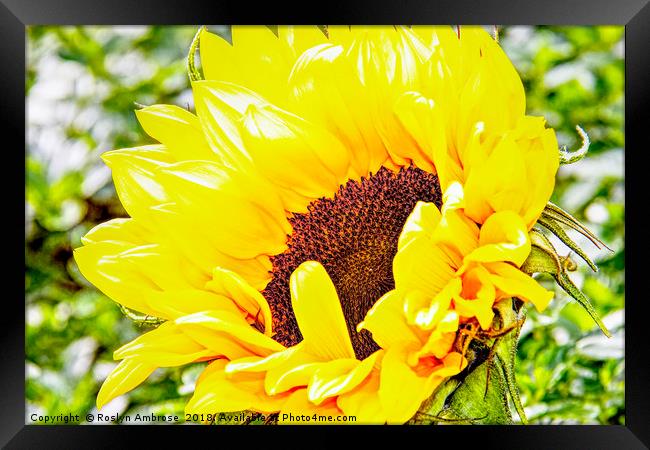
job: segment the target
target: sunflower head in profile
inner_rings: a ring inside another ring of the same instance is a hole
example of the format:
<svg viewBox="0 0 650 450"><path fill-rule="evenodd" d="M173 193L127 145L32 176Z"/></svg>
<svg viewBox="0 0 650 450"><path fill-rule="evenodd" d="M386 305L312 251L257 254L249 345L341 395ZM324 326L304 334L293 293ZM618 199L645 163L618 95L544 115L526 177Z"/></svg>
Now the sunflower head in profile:
<svg viewBox="0 0 650 450"><path fill-rule="evenodd" d="M580 226L567 213L548 203L561 157L555 135L542 118L525 115L525 93L518 74L495 40L479 27L278 27L275 32L266 27L232 27L232 43L201 28L188 61L196 113L171 105L152 105L135 112L145 132L161 144L110 151L102 157L112 170L115 187L129 217L111 220L89 231L74 256L84 276L127 311L155 318L158 326L115 351L119 364L105 381L97 397L98 407L138 386L156 369L207 361L185 412L208 415L245 410L282 417L316 413L334 416L355 415L357 423L405 423L414 416L444 381L468 369L472 362L471 342L504 329L503 305L516 312L524 301L544 310L554 295L531 278L531 272L561 272L568 265L552 266L558 255L535 224L562 234L559 223ZM194 64L194 49L199 46L202 75Z"/></svg>

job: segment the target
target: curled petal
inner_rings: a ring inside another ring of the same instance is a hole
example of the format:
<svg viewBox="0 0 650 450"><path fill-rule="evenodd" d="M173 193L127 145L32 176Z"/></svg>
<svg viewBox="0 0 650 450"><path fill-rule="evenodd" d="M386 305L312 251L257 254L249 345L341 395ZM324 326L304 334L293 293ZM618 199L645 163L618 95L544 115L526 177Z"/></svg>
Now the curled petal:
<svg viewBox="0 0 650 450"><path fill-rule="evenodd" d="M531 245L526 224L519 215L511 211L502 211L491 215L485 222L480 231L478 247L465 257L464 262L480 262L484 263L501 261L510 262L519 267L526 259L530 253Z"/></svg>
<svg viewBox="0 0 650 450"><path fill-rule="evenodd" d="M206 284L206 288L211 290L216 293L226 297L232 299L234 303L248 313L251 318L264 324L265 328L265 334L272 335L272 320L271 311L268 303L264 297L257 290L253 288L241 277L235 273L221 268L216 268L213 272L213 279Z"/></svg>
<svg viewBox="0 0 650 450"><path fill-rule="evenodd" d="M404 295L399 290L392 290L379 299L367 313L363 321L357 327L358 330L365 329L371 332L374 341L382 348L389 348L403 341L409 342L415 345L422 343L416 329L415 331L406 321Z"/></svg>

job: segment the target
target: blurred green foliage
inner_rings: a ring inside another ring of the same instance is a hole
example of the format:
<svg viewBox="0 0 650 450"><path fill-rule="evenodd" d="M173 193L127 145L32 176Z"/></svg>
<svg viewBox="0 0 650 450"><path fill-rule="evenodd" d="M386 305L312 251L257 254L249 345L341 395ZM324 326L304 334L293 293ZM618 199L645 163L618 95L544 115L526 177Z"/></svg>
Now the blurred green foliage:
<svg viewBox="0 0 650 450"><path fill-rule="evenodd" d="M625 415L623 334L624 328L624 90L623 27L518 27L505 29L501 43L522 76L527 95L528 114L544 115L557 133L559 143L576 150L582 144L574 126L580 125L590 137L591 143L587 157L577 163L560 168L552 201L567 210L597 234L614 252L598 251L586 239L578 240L600 268L595 274L578 258L579 270L571 276L591 300L614 336L608 340L583 309L549 280L547 287L555 287L556 298L543 314L530 308L519 345L517 367L517 381L530 423L584 423L623 424ZM569 250L560 243L557 247L567 254Z"/></svg>
<svg viewBox="0 0 650 450"><path fill-rule="evenodd" d="M95 411L95 398L102 381L114 366L111 352L148 329L125 318L116 304L101 294L80 275L72 257L72 249L80 245L80 237L97 224L114 217L126 217L99 154L106 150L151 143L138 125L133 112L137 104L170 103L193 109L184 60L196 27L28 27L28 62L26 82L28 117L28 154L26 158L26 381L27 423L31 414L84 414ZM508 27L500 30L500 42L522 76L527 94L529 114L544 115L556 130L559 143L576 150L581 144L574 125L585 128L592 142L588 156L581 162L560 168L553 200L585 223L615 251L590 252L601 271L592 274L584 263L573 275L614 334L611 340L604 337L586 313L549 280L541 280L558 293L550 308L541 314L529 308L518 351L517 380L530 423L624 423L624 284L623 95L623 27ZM160 369L139 388L107 405L103 412L127 414L146 413L183 415L183 408L204 363L175 369ZM227 27L210 27L214 31L227 36Z"/></svg>

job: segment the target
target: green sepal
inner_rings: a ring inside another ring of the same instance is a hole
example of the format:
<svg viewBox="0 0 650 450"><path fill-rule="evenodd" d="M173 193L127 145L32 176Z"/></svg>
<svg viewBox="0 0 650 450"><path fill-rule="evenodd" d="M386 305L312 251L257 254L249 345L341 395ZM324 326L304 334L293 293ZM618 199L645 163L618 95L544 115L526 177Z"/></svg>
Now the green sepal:
<svg viewBox="0 0 650 450"><path fill-rule="evenodd" d="M613 337L609 331L598 315L590 301L571 280L565 272L561 272L556 276L556 280L559 285L586 310L602 331L608 338Z"/></svg>
<svg viewBox="0 0 650 450"><path fill-rule="evenodd" d="M568 247L582 258L594 272L599 271L597 267L581 248L565 232L558 223L543 214L538 220L538 223L546 228L556 236Z"/></svg>
<svg viewBox="0 0 650 450"><path fill-rule="evenodd" d="M521 270L527 274L542 273L548 273L555 275L558 271L562 270L562 263L559 256L552 244L544 234L539 229L532 229L529 234L531 241L531 251L529 255L522 265Z"/></svg>
<svg viewBox="0 0 650 450"><path fill-rule="evenodd" d="M575 163L585 157L588 151L590 144L589 138L587 134L580 126L576 125L576 130L581 137L582 141L581 147L577 150L572 152L568 152L566 146L562 146L559 151L560 161L559 161L562 165Z"/></svg>
<svg viewBox="0 0 650 450"><path fill-rule="evenodd" d="M528 274L539 273L547 273L552 275L555 279L558 285L583 307L607 337L611 337L611 334L598 315L595 309L589 300L570 279L566 270L575 270L575 266L569 257L560 257L556 250L546 236L538 230L534 229L530 231L531 243L531 253L520 269Z"/></svg>
<svg viewBox="0 0 650 450"><path fill-rule="evenodd" d="M140 326L151 326L156 327L165 322L165 320L154 316L146 315L142 315L118 303L119 308L125 316Z"/></svg>
<svg viewBox="0 0 650 450"><path fill-rule="evenodd" d="M201 31L206 27L201 25L197 31L192 41L188 52L187 61L187 70L190 81L194 81L203 80L203 76L195 66L195 55L199 44Z"/></svg>
<svg viewBox="0 0 650 450"><path fill-rule="evenodd" d="M584 225L567 212L562 209L558 206L550 202L548 202L542 213L541 217L557 222L577 231L591 241L596 247L600 249L604 247L609 250L612 251L609 247Z"/></svg>

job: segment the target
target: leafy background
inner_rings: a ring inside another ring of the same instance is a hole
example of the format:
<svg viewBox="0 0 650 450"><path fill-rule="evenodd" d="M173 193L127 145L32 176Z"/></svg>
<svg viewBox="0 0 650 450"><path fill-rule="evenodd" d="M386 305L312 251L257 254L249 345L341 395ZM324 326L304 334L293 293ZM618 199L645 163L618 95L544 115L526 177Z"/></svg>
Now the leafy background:
<svg viewBox="0 0 650 450"><path fill-rule="evenodd" d="M26 82L28 121L28 151L26 157L25 245L26 355L26 424L31 414L95 414L95 398L102 381L113 368L112 351L148 329L125 318L117 305L95 289L80 274L72 256L72 249L80 245L80 237L98 223L126 215L117 198L108 170L98 156L106 150L152 143L137 125L133 111L138 104L169 103L194 108L183 62L196 27L62 27L36 26L27 29L28 61ZM624 44L622 27L505 27L499 31L500 43L521 74L526 89L529 114L544 115L557 132L559 142L574 150L581 145L574 125L581 125L591 137L590 153L581 162L560 168L553 200L585 223L614 250L598 251L577 236L601 269L593 274L584 263L571 277L586 293L614 335L607 340L583 310L557 287L556 298L543 314L529 309L518 350L517 379L525 409L531 423L552 424L586 423L623 424L625 419L624 386L624 91ZM102 412L128 414L177 414L183 420L183 409L203 364L157 371L141 387L109 403ZM211 25L210 30L228 37L228 27ZM553 289L552 280L541 280Z"/></svg>

